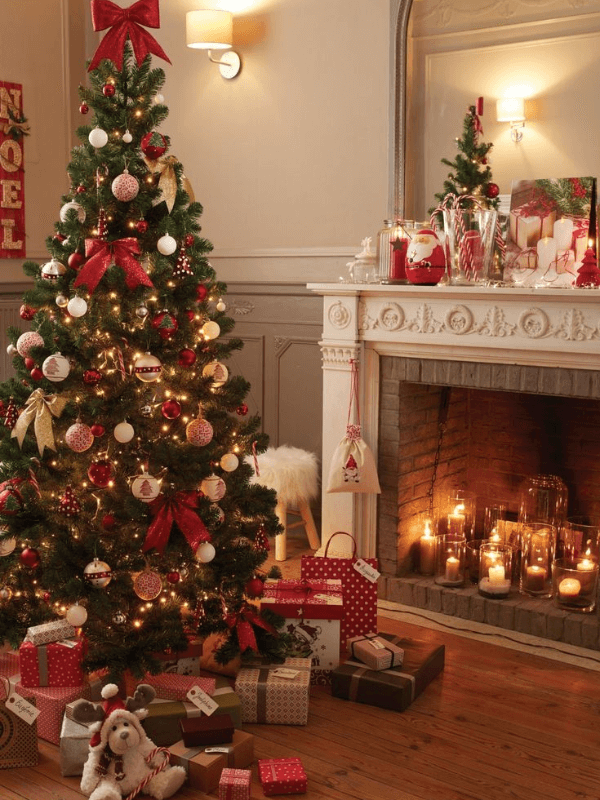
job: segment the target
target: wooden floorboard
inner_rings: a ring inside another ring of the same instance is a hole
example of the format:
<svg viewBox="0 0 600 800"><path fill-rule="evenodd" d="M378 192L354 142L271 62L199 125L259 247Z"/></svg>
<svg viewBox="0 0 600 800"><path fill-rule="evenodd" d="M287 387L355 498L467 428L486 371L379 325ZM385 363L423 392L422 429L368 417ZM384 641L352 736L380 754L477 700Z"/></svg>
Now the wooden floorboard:
<svg viewBox="0 0 600 800"><path fill-rule="evenodd" d="M478 642L444 631L437 631L381 617L379 629L446 645L446 669L405 712L399 713L333 698L326 687L312 687L309 720L306 727L253 725L244 727L255 736L255 757L301 757L310 780L305 800L600 800L600 676L599 672L491 644ZM40 765L35 769L0 770L0 800L80 800L79 779L60 777L57 747L40 741ZM304 540L290 537L288 548L290 558L283 566L285 577L297 577ZM198 800L215 796L185 788L175 795L183 800ZM252 800L264 797L253 766Z"/></svg>

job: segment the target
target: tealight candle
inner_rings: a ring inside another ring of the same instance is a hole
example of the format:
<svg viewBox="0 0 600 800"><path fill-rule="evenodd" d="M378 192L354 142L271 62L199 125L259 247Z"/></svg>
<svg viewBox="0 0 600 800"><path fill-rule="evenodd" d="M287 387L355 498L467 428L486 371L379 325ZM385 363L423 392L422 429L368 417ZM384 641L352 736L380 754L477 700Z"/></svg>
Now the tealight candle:
<svg viewBox="0 0 600 800"><path fill-rule="evenodd" d="M559 598L563 600L573 599L579 596L582 588L579 580L572 578L564 578L558 586Z"/></svg>

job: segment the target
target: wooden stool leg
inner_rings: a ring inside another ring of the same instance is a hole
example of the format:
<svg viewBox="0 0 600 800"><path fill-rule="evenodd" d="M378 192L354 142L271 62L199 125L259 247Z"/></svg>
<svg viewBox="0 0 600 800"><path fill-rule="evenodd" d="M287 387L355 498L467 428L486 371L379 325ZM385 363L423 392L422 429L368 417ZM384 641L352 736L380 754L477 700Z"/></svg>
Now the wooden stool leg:
<svg viewBox="0 0 600 800"><path fill-rule="evenodd" d="M286 545L287 531L286 527L287 519L287 510L286 505L278 502L275 511L280 523L284 528L284 532L276 535L275 540L275 559L278 561L285 561L287 557L287 550Z"/></svg>
<svg viewBox="0 0 600 800"><path fill-rule="evenodd" d="M309 542L311 548L317 550L320 546L320 539L318 534L316 528L310 507L307 502L304 501L299 504L299 511L304 523L306 532Z"/></svg>

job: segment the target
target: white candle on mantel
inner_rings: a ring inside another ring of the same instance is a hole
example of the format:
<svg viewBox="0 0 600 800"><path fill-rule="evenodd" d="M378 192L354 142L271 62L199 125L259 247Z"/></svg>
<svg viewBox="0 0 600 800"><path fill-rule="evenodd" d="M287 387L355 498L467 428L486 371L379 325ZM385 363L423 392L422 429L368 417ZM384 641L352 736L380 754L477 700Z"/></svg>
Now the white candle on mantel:
<svg viewBox="0 0 600 800"><path fill-rule="evenodd" d="M465 511L465 505L461 503L455 507L453 513L448 515L448 534L457 537L464 537L465 531L465 524L466 518L464 513Z"/></svg>
<svg viewBox="0 0 600 800"><path fill-rule="evenodd" d="M491 532L490 539L491 542L497 543L501 542L501 538L499 533L498 532L496 527L494 527Z"/></svg>
<svg viewBox="0 0 600 800"><path fill-rule="evenodd" d="M571 578L564 578L558 585L559 598L564 600L573 599L579 596L581 591L581 583L577 579Z"/></svg>
<svg viewBox="0 0 600 800"><path fill-rule="evenodd" d="M460 563L458 558L451 556L446 561L445 580L451 582L457 582L460 580L459 569Z"/></svg>
<svg viewBox="0 0 600 800"><path fill-rule="evenodd" d="M595 562L588 558L584 558L582 561L577 564L577 571L592 571L595 566Z"/></svg>
<svg viewBox="0 0 600 800"><path fill-rule="evenodd" d="M497 584L505 581L505 567L501 563L496 565L491 565L489 568L489 579L491 584Z"/></svg>
<svg viewBox="0 0 600 800"><path fill-rule="evenodd" d="M544 237L538 241L537 245L538 265L538 269L546 272L554 260L555 262L557 251L557 247L556 240L552 237Z"/></svg>
<svg viewBox="0 0 600 800"><path fill-rule="evenodd" d="M553 237L556 242L557 250L566 250L571 248L573 229L573 220L565 217L563 217L555 222L553 228Z"/></svg>
<svg viewBox="0 0 600 800"><path fill-rule="evenodd" d="M420 572L424 575L432 575L435 570L435 553L436 539L432 534L430 521L426 520L424 524L424 533L420 538Z"/></svg>

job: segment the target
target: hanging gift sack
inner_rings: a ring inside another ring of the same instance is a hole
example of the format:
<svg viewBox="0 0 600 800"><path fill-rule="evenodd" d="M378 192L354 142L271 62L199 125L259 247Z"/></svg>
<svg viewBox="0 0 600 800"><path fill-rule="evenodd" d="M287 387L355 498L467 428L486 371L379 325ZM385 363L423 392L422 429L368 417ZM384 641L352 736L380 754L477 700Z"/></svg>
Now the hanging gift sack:
<svg viewBox="0 0 600 800"><path fill-rule="evenodd" d="M344 610L340 629L341 652L345 654L348 639L352 637L377 632L377 580L380 574L377 570L378 563L376 558L356 558L356 542L350 534L340 531L331 536L323 551L323 555L301 556L301 580L341 580ZM352 550L345 550L345 557L341 555L344 551L335 549L337 544L343 540L333 541L337 536L351 539ZM340 553L341 557L331 557L330 552Z"/></svg>
<svg viewBox="0 0 600 800"><path fill-rule="evenodd" d="M351 358L351 387L346 434L334 452L331 462L327 488L327 492L381 493L374 456L371 450L361 437L360 414L358 395L358 366L355 360Z"/></svg>
<svg viewBox="0 0 600 800"><path fill-rule="evenodd" d="M37 727L36 720L39 712L35 707L35 698L27 700L14 692L8 679L0 675L0 692L4 693L4 698L0 700L0 769L36 766L38 761Z"/></svg>

